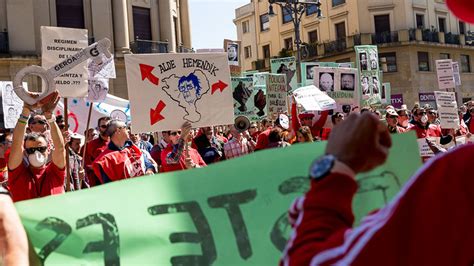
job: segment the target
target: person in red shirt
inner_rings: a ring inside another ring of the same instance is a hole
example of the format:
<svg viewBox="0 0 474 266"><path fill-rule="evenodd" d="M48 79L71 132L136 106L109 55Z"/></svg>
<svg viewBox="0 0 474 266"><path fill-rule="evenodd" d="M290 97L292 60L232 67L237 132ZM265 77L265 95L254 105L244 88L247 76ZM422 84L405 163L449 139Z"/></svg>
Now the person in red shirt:
<svg viewBox="0 0 474 266"><path fill-rule="evenodd" d="M169 136L169 143L166 149L162 150L161 155L162 168L162 172L168 172L188 169L205 167L206 164L197 150L191 147L187 144L192 126L189 122L185 122L182 126L180 131L175 131L175 130L167 132Z"/></svg>
<svg viewBox="0 0 474 266"><path fill-rule="evenodd" d="M322 140L327 140L328 134L324 134L324 129L323 128L326 122L327 118L329 114L329 111L321 111L321 115L317 121L313 124L314 113L307 113L297 114L296 102L293 98L293 102L291 108L291 112L292 112L291 116L293 132L297 132L301 125L307 126L311 129L311 133L314 138L318 138Z"/></svg>
<svg viewBox="0 0 474 266"><path fill-rule="evenodd" d="M99 155L93 163L92 166L94 173L99 179L101 184L146 175L154 174L156 171L155 167L151 161L144 155L140 148L133 144L130 138L126 124L122 121L118 120L110 120L107 126L106 133L110 138L110 141L107 146L107 149Z"/></svg>
<svg viewBox="0 0 474 266"><path fill-rule="evenodd" d="M405 129L397 125L399 116L397 112L393 109L387 109L386 112L386 120L389 132L392 134L397 134L405 132Z"/></svg>
<svg viewBox="0 0 474 266"><path fill-rule="evenodd" d="M468 112L470 116L466 121L466 125L468 129L471 134L474 134L474 107L471 107L468 111Z"/></svg>
<svg viewBox="0 0 474 266"><path fill-rule="evenodd" d="M60 130L55 121L55 117L51 114L59 100L58 93L54 92L34 106L25 105L13 133L13 141L10 156L8 162L8 188L14 202L63 193L64 193L65 165L65 152L64 141ZM51 156L52 160L47 162L49 152L47 148L48 143L46 137L42 133L34 132L29 134L25 137L26 126L27 120L33 108L41 108L46 118L51 130L51 136L54 146ZM26 154L27 160L22 160Z"/></svg>
<svg viewBox="0 0 474 266"><path fill-rule="evenodd" d="M89 185L92 187L100 184L99 179L94 173L92 169L92 164L97 157L106 149L109 143L110 139L106 132L107 126L110 120L110 117L102 117L98 119L99 137L91 141L86 144L86 149L84 159L87 177L89 181Z"/></svg>
<svg viewBox="0 0 474 266"><path fill-rule="evenodd" d="M257 143L254 151L266 149L269 143L268 137L273 127L273 121L270 120L266 118L264 118L261 123L262 125L262 133L261 131L257 138Z"/></svg>
<svg viewBox="0 0 474 266"><path fill-rule="evenodd" d="M439 156L417 172L394 199L382 209L365 217L359 226L353 228L354 218L352 207L352 200L358 189L355 174L369 171L384 163L387 157L391 143L390 135L386 127L373 115L368 113L361 115L351 114L346 121L334 129L326 147L326 154L315 161L310 168L311 189L304 196L295 200L289 211L289 219L293 226L293 232L282 257L280 265L465 265L471 265L474 260L472 245L474 241L474 214L472 210L474 199L471 159L474 155L474 145L465 145Z"/></svg>

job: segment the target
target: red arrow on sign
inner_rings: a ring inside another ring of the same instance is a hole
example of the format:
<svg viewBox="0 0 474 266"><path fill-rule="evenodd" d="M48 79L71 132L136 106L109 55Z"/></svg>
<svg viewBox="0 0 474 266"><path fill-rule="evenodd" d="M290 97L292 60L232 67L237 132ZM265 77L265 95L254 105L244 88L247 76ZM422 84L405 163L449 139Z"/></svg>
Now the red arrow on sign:
<svg viewBox="0 0 474 266"><path fill-rule="evenodd" d="M139 64L140 68L141 75L142 77L142 81L146 79L147 79L152 83L156 85L160 84L159 83L159 78L154 75L153 75L152 71L154 70L154 67L149 65L143 64Z"/></svg>
<svg viewBox="0 0 474 266"><path fill-rule="evenodd" d="M161 115L161 111L165 108L166 104L162 101L160 100L157 105L155 109L150 108L150 121L151 125L153 125L164 119L165 119L165 117Z"/></svg>
<svg viewBox="0 0 474 266"><path fill-rule="evenodd" d="M228 84L224 83L224 82L220 80L216 83L212 84L211 96L215 91L220 90L221 92L226 88L228 87Z"/></svg>

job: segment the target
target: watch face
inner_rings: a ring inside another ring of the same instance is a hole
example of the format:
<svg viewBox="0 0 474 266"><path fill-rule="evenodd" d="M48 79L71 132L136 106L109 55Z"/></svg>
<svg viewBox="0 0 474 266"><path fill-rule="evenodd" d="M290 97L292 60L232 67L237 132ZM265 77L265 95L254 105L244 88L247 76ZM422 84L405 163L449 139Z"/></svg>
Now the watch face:
<svg viewBox="0 0 474 266"><path fill-rule="evenodd" d="M313 163L310 170L310 176L314 179L320 179L327 175L331 170L334 165L335 157L331 155L327 155L322 157Z"/></svg>

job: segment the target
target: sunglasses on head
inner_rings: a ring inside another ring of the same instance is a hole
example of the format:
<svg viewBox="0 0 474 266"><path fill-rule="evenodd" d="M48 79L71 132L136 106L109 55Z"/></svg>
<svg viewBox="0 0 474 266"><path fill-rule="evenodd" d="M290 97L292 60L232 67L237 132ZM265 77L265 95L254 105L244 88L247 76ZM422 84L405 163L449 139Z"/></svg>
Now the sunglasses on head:
<svg viewBox="0 0 474 266"><path fill-rule="evenodd" d="M26 148L25 150L27 154L32 154L36 152L37 151L41 152L39 153L44 153L47 149L47 147L35 147L31 148Z"/></svg>
<svg viewBox="0 0 474 266"><path fill-rule="evenodd" d="M181 132L182 131L177 131L173 132L170 132L170 135L175 136L179 134L180 136Z"/></svg>
<svg viewBox="0 0 474 266"><path fill-rule="evenodd" d="M38 124L45 125L47 122L44 120L34 120L30 123L33 124Z"/></svg>

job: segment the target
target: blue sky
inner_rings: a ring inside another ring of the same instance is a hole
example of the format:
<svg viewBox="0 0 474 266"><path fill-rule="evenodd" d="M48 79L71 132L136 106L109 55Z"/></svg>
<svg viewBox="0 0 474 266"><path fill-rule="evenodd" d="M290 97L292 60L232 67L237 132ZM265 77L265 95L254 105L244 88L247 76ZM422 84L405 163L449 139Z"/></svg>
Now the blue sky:
<svg viewBox="0 0 474 266"><path fill-rule="evenodd" d="M223 48L223 39L237 39L236 27L233 23L233 19L235 18L235 9L248 3L250 3L250 0L189 0L191 27L192 46L196 49L205 48Z"/></svg>

